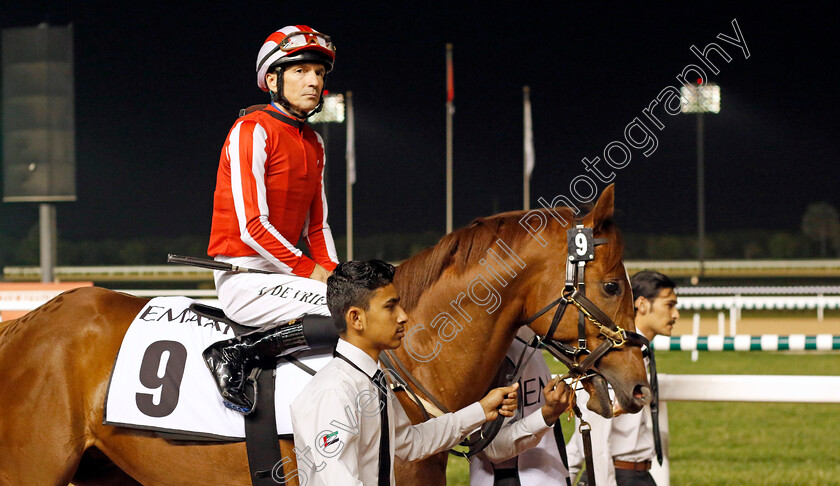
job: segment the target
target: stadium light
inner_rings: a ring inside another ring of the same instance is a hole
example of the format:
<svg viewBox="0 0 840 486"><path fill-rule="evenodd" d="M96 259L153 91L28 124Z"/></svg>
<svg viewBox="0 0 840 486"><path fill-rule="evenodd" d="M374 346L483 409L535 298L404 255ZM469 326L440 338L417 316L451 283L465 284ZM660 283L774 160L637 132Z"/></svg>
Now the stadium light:
<svg viewBox="0 0 840 486"><path fill-rule="evenodd" d="M698 84L691 87L685 86L681 87L681 96L688 102L681 105L681 113L696 114L697 120L697 173L698 191L697 196L698 218L698 253L699 275L692 278L692 283L697 284L704 271L705 219L704 175L704 145L703 140L704 126L703 113L719 113L720 109L721 95L720 87L713 83L703 83L703 79L698 79Z"/></svg>
<svg viewBox="0 0 840 486"><path fill-rule="evenodd" d="M322 110L309 118L309 122L313 124L318 123L343 123L345 120L345 104L344 95L340 93L333 94L328 92L324 93L324 105Z"/></svg>
<svg viewBox="0 0 840 486"><path fill-rule="evenodd" d="M691 89L686 86L681 87L681 96L689 101L681 106L681 113L719 113L721 100L720 87L713 83L709 83L699 86L695 85Z"/></svg>
<svg viewBox="0 0 840 486"><path fill-rule="evenodd" d="M320 127L320 132L323 139L325 154L326 156L329 146L329 125L332 123L343 123L345 120L345 99L343 93L330 93L325 90L323 94L324 102L322 110L308 118L309 123ZM324 189L327 190L328 179L325 172L324 177Z"/></svg>

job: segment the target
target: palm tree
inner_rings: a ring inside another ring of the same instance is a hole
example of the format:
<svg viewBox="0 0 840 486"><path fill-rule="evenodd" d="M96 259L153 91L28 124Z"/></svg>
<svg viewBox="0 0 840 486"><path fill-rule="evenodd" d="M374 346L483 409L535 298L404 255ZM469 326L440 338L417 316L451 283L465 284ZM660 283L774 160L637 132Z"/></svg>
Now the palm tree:
<svg viewBox="0 0 840 486"><path fill-rule="evenodd" d="M806 237L819 243L821 257L825 259L829 241L835 249L840 248L840 215L834 206L826 202L818 202L816 203L811 203L807 208L802 218L802 230Z"/></svg>

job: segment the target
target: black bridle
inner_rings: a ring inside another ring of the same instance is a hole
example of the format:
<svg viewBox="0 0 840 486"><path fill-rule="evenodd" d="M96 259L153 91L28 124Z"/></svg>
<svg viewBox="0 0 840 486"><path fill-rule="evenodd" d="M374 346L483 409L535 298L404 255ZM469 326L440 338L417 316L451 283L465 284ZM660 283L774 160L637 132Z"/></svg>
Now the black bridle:
<svg viewBox="0 0 840 486"><path fill-rule="evenodd" d="M532 350L525 359L527 347L523 348L512 372L505 379L507 385L517 382L521 377L523 366L541 346L569 369L569 373L559 379L570 377L577 379L586 378L591 371L598 374L597 363L609 351L622 348L627 344L637 346L648 346L649 342L643 335L622 329L593 302L585 296L585 264L595 259L595 246L608 243L605 238L594 238L594 230L583 225L581 221L577 221L574 228L567 230L567 255L565 284L561 296L525 320L522 325L527 326L557 306L548 330L544 336L536 336L529 346ZM484 424L478 434L471 434L460 445L467 448L466 452L451 452L468 458L484 449L493 439L501 427L504 417L500 416L495 421ZM552 338L569 304L578 309L578 340L575 348ZM592 351L588 349L586 341L586 322L596 326L605 340ZM581 419L582 433L588 424ZM591 451L585 456L591 461ZM593 476L589 484L595 485Z"/></svg>
<svg viewBox="0 0 840 486"><path fill-rule="evenodd" d="M543 347L570 370L567 376L575 378L587 376L590 370L597 371L596 364L609 350L621 348L626 344L638 346L646 346L650 344L643 335L622 329L594 303L585 296L585 266L588 261L594 260L594 247L608 242L605 238L594 238L593 229L586 227L578 221L574 228L567 230L568 253L565 284L561 297L546 306L524 321L523 325L529 325L553 308L557 307L548 330L544 336L535 338L534 345ZM578 308L578 341L576 347L570 346L554 339L553 336L569 304ZM586 325L587 321L596 326L605 340L592 351L588 349L586 341Z"/></svg>
<svg viewBox="0 0 840 486"><path fill-rule="evenodd" d="M565 283L562 296L525 320L524 325L529 325L553 308L557 307L548 330L544 336L535 336L532 346L536 349L541 346L568 368L570 372L561 378L571 377L578 380L600 373L597 368L598 361L611 350L621 348L627 344L642 347L649 347L650 343L643 335L625 330L617 325L593 302L585 296L585 263L594 260L594 247L608 242L603 238L594 239L594 231L577 221L574 228L567 230L568 254ZM553 336L569 304L578 308L578 339L576 347L570 346L554 339ZM580 422L579 428L583 442L588 482L589 486L595 486L594 466L590 434L591 427L583 418L578 406L573 404L573 409ZM588 349L586 341L586 326L587 320L596 326L605 339L592 352Z"/></svg>

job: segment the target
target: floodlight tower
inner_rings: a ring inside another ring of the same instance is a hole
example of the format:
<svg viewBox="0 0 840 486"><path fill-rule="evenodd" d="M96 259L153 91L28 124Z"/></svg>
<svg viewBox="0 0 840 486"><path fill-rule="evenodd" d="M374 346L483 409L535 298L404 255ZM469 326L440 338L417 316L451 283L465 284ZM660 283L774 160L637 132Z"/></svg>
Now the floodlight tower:
<svg viewBox="0 0 840 486"><path fill-rule="evenodd" d="M697 127L697 178L698 190L697 194L698 250L699 276L703 275L704 269L705 219L704 172L704 143L703 139L704 129L704 113L719 113L721 97L720 87L713 83L704 83L702 79L698 79L698 83L692 87L682 86L681 91L682 97L689 101L681 106L682 113L696 113Z"/></svg>
<svg viewBox="0 0 840 486"><path fill-rule="evenodd" d="M323 134L325 149L328 141L328 123L343 123L345 120L345 99L343 93L333 93L325 92L323 96L324 100L324 104L322 110L309 118L309 124L323 124Z"/></svg>

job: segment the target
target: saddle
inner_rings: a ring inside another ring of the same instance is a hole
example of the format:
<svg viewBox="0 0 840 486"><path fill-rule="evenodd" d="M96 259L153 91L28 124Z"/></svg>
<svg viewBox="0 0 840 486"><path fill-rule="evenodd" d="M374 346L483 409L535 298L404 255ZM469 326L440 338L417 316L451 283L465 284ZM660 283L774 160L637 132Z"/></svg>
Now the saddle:
<svg viewBox="0 0 840 486"><path fill-rule="evenodd" d="M279 445L274 403L275 397L275 363L264 363L253 369L248 379L250 386L260 387L254 412L244 417L246 447L252 483L255 486L266 486L286 483L282 467L283 460ZM198 303L192 303L189 309L197 315L229 325L236 335L247 333L253 329L239 324L228 318L221 309ZM292 362L312 375L316 372L291 356L279 357ZM281 438L291 440L291 436Z"/></svg>

